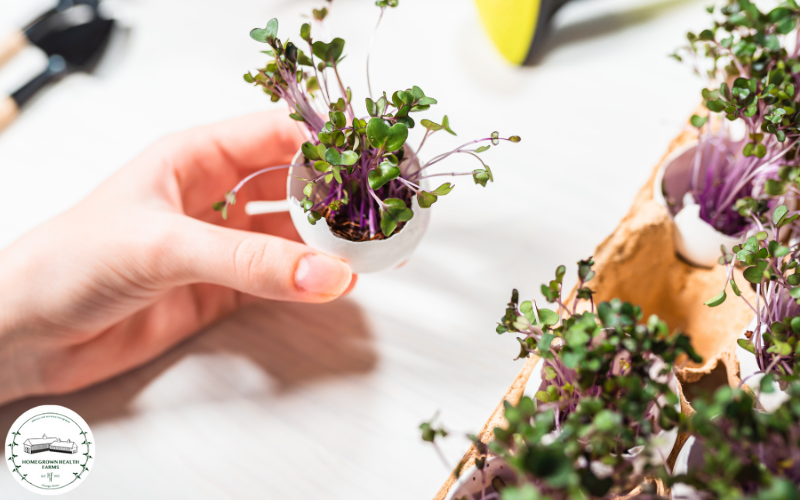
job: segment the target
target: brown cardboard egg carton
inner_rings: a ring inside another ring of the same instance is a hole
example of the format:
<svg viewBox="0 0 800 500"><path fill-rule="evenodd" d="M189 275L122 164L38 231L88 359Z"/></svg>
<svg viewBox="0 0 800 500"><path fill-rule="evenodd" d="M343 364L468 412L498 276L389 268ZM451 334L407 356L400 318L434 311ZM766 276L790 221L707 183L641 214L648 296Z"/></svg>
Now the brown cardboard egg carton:
<svg viewBox="0 0 800 500"><path fill-rule="evenodd" d="M693 346L704 361L700 366L689 362L680 367L677 374L682 413L694 414L691 404L692 399L704 391L711 391L724 384L738 386L740 382L738 362L735 351L739 335L752 319L753 313L741 299L732 295L720 306L710 308L702 304L720 292L725 282L725 270L722 265L706 270L684 262L674 251L673 224L668 212L653 200L652 192L655 175L670 152L696 137L685 131L673 141L665 155L653 171L649 180L638 193L630 210L612 234L596 248L594 255L596 276L589 285L596 292L595 303L616 298L641 306L645 319L654 313L673 329L678 329L690 336ZM539 358L531 356L525 362L521 370L477 436L484 443L491 441L493 427L504 425L503 401L516 405L522 397L527 380ZM472 445L455 470L465 471L474 465L477 450ZM680 434L666 463L671 467L688 436ZM433 499L444 500L456 479L453 472ZM742 293L749 300L755 300L755 294L749 286L741 286ZM737 283L747 284L739 269L734 269ZM658 482L659 494L666 495L666 488ZM625 498L636 495L635 490Z"/></svg>

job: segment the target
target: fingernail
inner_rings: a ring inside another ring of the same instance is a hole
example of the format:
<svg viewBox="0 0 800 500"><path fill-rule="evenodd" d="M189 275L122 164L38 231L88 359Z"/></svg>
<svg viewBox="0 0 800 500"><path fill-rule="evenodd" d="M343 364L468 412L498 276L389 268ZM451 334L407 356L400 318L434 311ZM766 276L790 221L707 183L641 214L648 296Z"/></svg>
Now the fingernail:
<svg viewBox="0 0 800 500"><path fill-rule="evenodd" d="M311 293L326 295L333 295L340 294L348 286L350 279L350 271L342 261L321 254L307 254L299 261L295 275L295 281L298 288Z"/></svg>

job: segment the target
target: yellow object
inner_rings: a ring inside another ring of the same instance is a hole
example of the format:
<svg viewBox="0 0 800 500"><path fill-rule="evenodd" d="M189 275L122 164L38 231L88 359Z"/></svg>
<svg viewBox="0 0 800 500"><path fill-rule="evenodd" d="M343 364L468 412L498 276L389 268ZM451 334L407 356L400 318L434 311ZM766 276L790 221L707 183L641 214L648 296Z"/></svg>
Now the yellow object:
<svg viewBox="0 0 800 500"><path fill-rule="evenodd" d="M478 8L483 24L497 48L508 61L514 64L522 64L528 55L536 27L540 10L540 0L476 0Z"/></svg>

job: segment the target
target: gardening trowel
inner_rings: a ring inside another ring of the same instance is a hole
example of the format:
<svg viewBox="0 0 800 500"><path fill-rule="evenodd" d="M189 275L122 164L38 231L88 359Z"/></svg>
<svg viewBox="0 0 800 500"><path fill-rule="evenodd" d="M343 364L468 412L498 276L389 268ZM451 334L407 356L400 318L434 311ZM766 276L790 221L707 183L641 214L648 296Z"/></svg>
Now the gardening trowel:
<svg viewBox="0 0 800 500"><path fill-rule="evenodd" d="M28 45L33 45L39 47L46 52L48 56L53 54L52 50L61 32L69 28L91 21L95 17L98 6L98 0L60 0L56 6L42 14L24 28L10 34L0 41L0 66L4 65Z"/></svg>
<svg viewBox="0 0 800 500"><path fill-rule="evenodd" d="M98 13L98 0L61 0L56 7L42 15L25 29L0 44L0 65L12 56L28 43L38 46L49 56L47 67L44 71L11 95L0 100L0 131L9 125L17 116L22 105L46 85L57 80L74 71L91 71L101 57L109 39L114 25L114 20L105 18Z"/></svg>

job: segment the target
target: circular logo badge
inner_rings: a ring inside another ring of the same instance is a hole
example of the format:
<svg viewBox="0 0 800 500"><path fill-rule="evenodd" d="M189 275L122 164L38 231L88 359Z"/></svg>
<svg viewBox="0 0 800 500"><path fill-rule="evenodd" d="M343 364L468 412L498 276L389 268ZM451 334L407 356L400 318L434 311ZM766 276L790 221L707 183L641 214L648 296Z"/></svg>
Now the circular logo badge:
<svg viewBox="0 0 800 500"><path fill-rule="evenodd" d="M15 479L26 489L42 495L58 495L72 490L85 481L94 460L95 452L94 439L86 422L76 413L65 407L50 405L45 405L28 410L15 421L8 433L5 450L7 463Z"/></svg>

